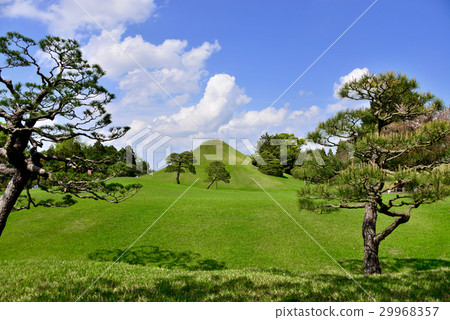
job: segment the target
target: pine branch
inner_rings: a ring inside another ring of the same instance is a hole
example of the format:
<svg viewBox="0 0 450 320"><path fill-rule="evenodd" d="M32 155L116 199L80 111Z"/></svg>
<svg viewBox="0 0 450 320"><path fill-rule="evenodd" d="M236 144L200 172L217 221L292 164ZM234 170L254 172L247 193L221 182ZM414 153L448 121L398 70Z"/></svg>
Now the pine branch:
<svg viewBox="0 0 450 320"><path fill-rule="evenodd" d="M413 208L417 208L419 206L417 205L410 205L407 211L406 212L396 213L393 215L398 217L394 222L383 231L377 234L374 239L376 243L380 243L383 240L390 234L400 225L409 221L410 217L410 213Z"/></svg>

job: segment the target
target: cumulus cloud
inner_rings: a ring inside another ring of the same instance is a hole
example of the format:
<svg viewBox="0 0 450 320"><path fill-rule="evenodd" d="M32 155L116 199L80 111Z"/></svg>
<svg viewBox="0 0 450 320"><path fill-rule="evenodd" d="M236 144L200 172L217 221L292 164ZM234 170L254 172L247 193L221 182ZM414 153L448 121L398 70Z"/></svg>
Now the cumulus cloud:
<svg viewBox="0 0 450 320"><path fill-rule="evenodd" d="M226 135L234 137L247 136L256 132L259 132L265 128L277 126L281 126L286 119L286 115L288 111L286 108L277 109L273 107L269 107L259 111L248 111L242 114L239 114L227 123L220 126L218 130L218 134ZM255 119L260 119L255 123L254 124Z"/></svg>
<svg viewBox="0 0 450 320"><path fill-rule="evenodd" d="M365 101L357 101L345 98L346 99L340 99L338 92L342 87L347 82L360 79L363 76L369 73L368 68L356 68L346 75L340 77L339 83L334 83L333 88L333 97L340 100L334 104L329 104L325 110L329 113L335 113L342 110L348 108L353 109L360 108L368 103Z"/></svg>
<svg viewBox="0 0 450 320"><path fill-rule="evenodd" d="M333 90L334 88L333 98L334 96L337 100L338 99L340 98L338 94L339 91L345 83L355 80L358 80L363 76L369 73L369 69L365 67L361 69L360 68L356 68L353 70L348 74L340 77L339 82L340 83L334 83Z"/></svg>
<svg viewBox="0 0 450 320"><path fill-rule="evenodd" d="M77 2L70 0L49 1L35 0L7 0L3 2L2 15L12 17L34 19L42 22L48 25L49 31L54 34L73 37L77 31L84 30L96 30L100 29L96 22L106 29L113 29L121 25L128 23L137 23L145 21L153 14L156 9L156 5L153 0L98 0L94 1L88 0L77 0ZM82 7L90 14L88 14L80 7Z"/></svg>
<svg viewBox="0 0 450 320"><path fill-rule="evenodd" d="M121 105L135 105L141 106L153 104L155 96L159 98L171 100L176 106L188 102L189 94L200 90L199 83L208 73L205 68L206 60L215 52L221 49L217 40L213 43L205 42L198 47L188 48L188 42L184 40L168 39L157 45L144 40L140 35L122 38L126 28L118 27L109 34L114 37L115 41L111 40L108 34L104 32L97 36L92 36L86 46L83 47L83 52L89 61L101 65L105 70L108 77L119 82L119 88L125 93ZM173 101L167 94L179 96Z"/></svg>
<svg viewBox="0 0 450 320"><path fill-rule="evenodd" d="M87 45L83 47L83 52L90 62L100 64L107 72L107 76L116 79L132 70L137 69L141 67L147 69L184 70L191 73L195 73L204 68L206 60L215 52L221 49L217 41L214 43L204 42L201 46L187 50L188 43L186 40L168 39L158 45L153 44L144 40L140 34L133 37L128 36L122 39L125 29L122 25L109 32L109 36L104 30L100 35L91 37ZM116 41L111 41L110 34Z"/></svg>
<svg viewBox="0 0 450 320"><path fill-rule="evenodd" d="M155 130L174 135L184 135L196 132L217 132L219 126L231 120L236 108L250 102L252 99L245 95L245 91L237 85L234 77L227 74L217 74L209 79L203 96L198 104L190 107L182 108L180 111L169 116L161 116L154 119L151 127Z"/></svg>
<svg viewBox="0 0 450 320"><path fill-rule="evenodd" d="M314 105L312 106L306 110L300 110L294 111L289 115L288 119L295 120L301 118L301 119L310 120L314 118L318 115L320 114L320 109L318 106Z"/></svg>

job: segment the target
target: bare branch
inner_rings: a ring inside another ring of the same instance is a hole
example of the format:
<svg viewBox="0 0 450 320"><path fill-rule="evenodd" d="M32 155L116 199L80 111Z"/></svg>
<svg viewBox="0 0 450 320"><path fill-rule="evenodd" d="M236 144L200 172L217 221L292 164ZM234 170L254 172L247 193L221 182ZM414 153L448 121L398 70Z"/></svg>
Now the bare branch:
<svg viewBox="0 0 450 320"><path fill-rule="evenodd" d="M342 202L338 204L340 205L326 204L320 205L323 207L329 207L338 209L339 208L355 209L358 208L365 208L365 203L351 204L349 204Z"/></svg>
<svg viewBox="0 0 450 320"><path fill-rule="evenodd" d="M37 174L45 178L49 178L51 176L50 172L48 172L42 168L34 164L33 164L31 160L27 160L27 165L26 167L29 172L32 172Z"/></svg>
<svg viewBox="0 0 450 320"><path fill-rule="evenodd" d="M410 213L413 208L417 208L419 204L414 204L416 205L410 205L407 211L407 212L396 213L392 213L396 215L392 215L399 217L389 226L383 231L377 234L374 239L376 243L380 243L383 240L390 234L400 225L409 221L410 217Z"/></svg>
<svg viewBox="0 0 450 320"><path fill-rule="evenodd" d="M7 165L1 164L0 165L0 173L4 175L13 175L15 174L17 170L13 168L9 168L5 166Z"/></svg>
<svg viewBox="0 0 450 320"><path fill-rule="evenodd" d="M4 158L4 159L8 159L7 150L4 148L0 148L0 156Z"/></svg>
<svg viewBox="0 0 450 320"><path fill-rule="evenodd" d="M21 98L19 93L14 89L14 86L11 80L7 80L2 77L1 74L1 69L0 71L0 82L4 84L8 90L14 97L17 101L18 100Z"/></svg>

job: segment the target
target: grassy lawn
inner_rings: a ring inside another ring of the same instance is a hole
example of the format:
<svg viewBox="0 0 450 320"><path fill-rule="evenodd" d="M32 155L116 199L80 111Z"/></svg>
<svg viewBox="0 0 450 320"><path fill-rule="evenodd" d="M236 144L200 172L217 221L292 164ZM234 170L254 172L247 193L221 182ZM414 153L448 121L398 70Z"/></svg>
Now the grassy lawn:
<svg viewBox="0 0 450 320"><path fill-rule="evenodd" d="M97 295L86 297L87 300L332 300L365 300L364 294L343 272L251 179L253 177L344 267L366 284L368 291L382 300L418 299L444 300L449 298L442 292L448 292L449 243L448 200L415 209L410 221L400 227L381 244L380 256L386 276L368 278L361 276L363 252L361 229L363 210L344 210L328 215L318 215L298 210L296 192L304 183L290 177L278 178L262 175L252 166L229 166L232 176L230 185L219 183L219 189L206 190L205 175L201 166L197 175L185 174L181 176L182 185L176 185L174 174L158 172L153 176L120 179L123 183L139 181L145 186L136 196L120 204L83 200L68 208L40 208L12 213L0 241L0 272L6 284L1 291L1 300L71 300L97 275L155 221L196 179L200 178L184 196L141 238L133 249L123 257L119 267L115 267L100 281ZM234 290L223 288L230 281L238 282L239 276L248 279L248 286ZM157 293L162 282L174 290L171 294ZM379 216L380 229L392 221L389 217ZM198 295L186 293L186 285L197 288ZM47 195L39 190L34 190L35 198L43 198ZM342 293L338 286L345 282L345 289ZM405 290L409 286L417 291L410 293ZM396 293L389 296L390 288ZM421 287L424 291L423 299L420 293ZM17 289L12 288L17 280ZM321 294L313 292L326 290Z"/></svg>
<svg viewBox="0 0 450 320"><path fill-rule="evenodd" d="M161 268L134 266L119 262L83 296L79 301L373 301L353 281L344 275L331 274L266 271L247 269L240 270L206 271L169 270ZM0 288L0 301L75 301L110 264L95 262L64 262L30 261L28 262L2 262L1 267L0 280L2 284ZM371 277L355 276L355 278L370 295L378 301L440 301L449 299L448 268L434 270L389 274Z"/></svg>

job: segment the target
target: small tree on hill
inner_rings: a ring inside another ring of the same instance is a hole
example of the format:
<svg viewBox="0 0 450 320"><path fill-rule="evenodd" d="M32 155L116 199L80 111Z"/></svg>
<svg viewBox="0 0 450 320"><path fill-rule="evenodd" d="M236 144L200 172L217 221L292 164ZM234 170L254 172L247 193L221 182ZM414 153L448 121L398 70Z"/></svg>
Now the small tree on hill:
<svg viewBox="0 0 450 320"><path fill-rule="evenodd" d="M209 182L207 189L209 189L211 185L215 182L222 181L226 183L230 183L231 174L227 171L224 163L219 161L214 161L210 163L210 165L204 170L208 173L208 178L205 182Z"/></svg>
<svg viewBox="0 0 450 320"><path fill-rule="evenodd" d="M45 142L59 144L79 137L83 137L97 141L109 141L122 137L129 128L111 127L108 134L100 133L111 124L111 117L103 107L115 97L98 83L104 72L98 65L90 65L83 57L77 41L48 36L38 43L17 33L10 33L0 39L0 55L4 58L0 63L0 83L3 88L0 91L0 130L4 139L0 148L0 174L7 177L9 181L0 199L0 236L4 229L11 210L28 209L32 206L66 206L75 203L71 196L116 202L121 201L135 194L141 186L137 184L126 186L116 183L106 184L107 180L115 176L116 172L114 167L108 167L105 163L88 160L77 155L61 157L50 153L38 152ZM66 194L62 201L44 200L36 203L28 190L35 184L41 185L46 178L45 185L42 189L51 193L61 193ZM22 83L14 80L14 76L23 76L23 69L32 70L35 82ZM46 59L45 65L38 64L44 55ZM43 126L41 120L51 123ZM26 195L20 196L25 189ZM94 170L97 174L88 174Z"/></svg>
<svg viewBox="0 0 450 320"><path fill-rule="evenodd" d="M167 172L177 172L176 178L177 184L180 184L180 180L179 178L180 174L186 172L186 170L196 175L196 169L195 171L193 152L191 151L186 151L179 154L175 153L170 154L166 159L167 164L168 164L165 170Z"/></svg>
<svg viewBox="0 0 450 320"><path fill-rule="evenodd" d="M378 256L379 244L399 226L409 221L413 209L442 199L450 194L450 171L440 170L439 165L450 162L450 151L448 145L450 130L449 118L441 117L445 108L440 100L429 93L417 92L418 85L414 79L409 79L404 75L389 72L378 75L372 73L345 84L339 93L342 98L368 101L369 107L356 110L343 111L319 125L315 131L308 134L308 138L324 146L337 148L339 139L346 141L354 161L346 168L337 172L335 184L331 186L327 183L311 186L299 191L301 207L316 212L327 212L341 208L360 208L365 210L362 231L364 242L364 273L371 274L382 273ZM377 230L377 217L379 213L396 219L388 227L381 231ZM404 187L406 193L392 196L383 193L393 190L396 185ZM417 124L414 130L407 130L402 126L406 123L413 123ZM432 156L428 156L427 152L433 152Z"/></svg>

